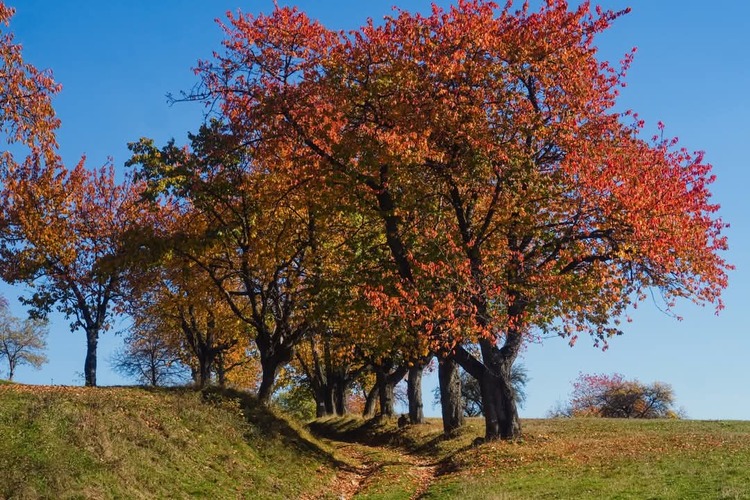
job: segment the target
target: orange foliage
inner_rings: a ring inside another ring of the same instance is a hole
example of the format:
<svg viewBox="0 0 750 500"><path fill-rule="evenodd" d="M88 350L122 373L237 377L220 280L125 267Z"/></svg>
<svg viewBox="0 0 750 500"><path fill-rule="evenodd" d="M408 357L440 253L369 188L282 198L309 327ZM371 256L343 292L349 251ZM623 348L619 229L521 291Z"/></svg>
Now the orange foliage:
<svg viewBox="0 0 750 500"><path fill-rule="evenodd" d="M491 2L465 0L445 11L435 6L427 17L400 11L380 24L370 23L348 34L333 32L295 9L278 7L270 16L229 16L225 54L197 68L211 99L217 98L233 133L256 140L259 153L277 161L264 164L283 178L289 172L311 179L306 189L345 202L364 215L374 206L383 222L382 234L370 244L388 244L392 254L381 262L381 282L362 285L361 292L379 318L372 330L420 331L415 350L449 350L466 337L496 337L506 331L529 332L535 326L569 336L590 331L598 344L619 331L609 320L623 315L633 299L642 300L647 289L660 289L669 307L681 296L722 307L720 296L730 267L719 254L727 245L708 187L713 179L701 156L676 148L676 141L642 140L643 123L632 113L618 114L612 109L632 53L617 68L597 60L593 38L624 12L590 12L588 2L571 11L563 0L548 2L539 12L502 10Z"/></svg>

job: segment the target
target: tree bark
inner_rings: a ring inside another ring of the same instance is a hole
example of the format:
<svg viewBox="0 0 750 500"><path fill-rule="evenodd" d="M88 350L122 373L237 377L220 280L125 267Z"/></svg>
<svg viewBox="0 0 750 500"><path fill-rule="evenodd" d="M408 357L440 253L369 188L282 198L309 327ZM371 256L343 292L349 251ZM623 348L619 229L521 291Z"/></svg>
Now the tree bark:
<svg viewBox="0 0 750 500"><path fill-rule="evenodd" d="M409 405L409 420L411 424L419 424L424 423L424 419L422 393L422 386L423 366L414 366L409 368L407 384L407 393Z"/></svg>
<svg viewBox="0 0 750 500"><path fill-rule="evenodd" d="M198 388L203 389L207 387L209 383L212 365L212 359L208 359L213 356L211 356L204 352L201 353L204 354L198 357L199 366L198 373Z"/></svg>
<svg viewBox="0 0 750 500"><path fill-rule="evenodd" d="M461 381L457 363L453 357L449 357L439 361L438 374L443 425L444 433L449 434L462 426L464 422L463 410L461 396Z"/></svg>
<svg viewBox="0 0 750 500"><path fill-rule="evenodd" d="M333 390L334 394L335 414L340 416L347 415L347 382L345 376L338 372L334 378Z"/></svg>
<svg viewBox="0 0 750 500"><path fill-rule="evenodd" d="M90 387L95 387L97 384L96 378L97 372L97 357L98 335L98 330L92 329L86 329L87 342L87 346L84 368L85 386Z"/></svg>
<svg viewBox="0 0 750 500"><path fill-rule="evenodd" d="M380 408L380 417L389 418L395 416L395 410L394 383L389 383L387 372L381 368L378 368L376 372L376 382L378 389L378 393Z"/></svg>
<svg viewBox="0 0 750 500"><path fill-rule="evenodd" d="M507 332L505 344L501 350L484 338L480 343L485 369L480 380L480 385L482 390L483 406L486 430L485 440L504 439L518 439L521 435L521 425L515 400L515 396L511 380L511 369L517 355L521 340L521 334L511 329Z"/></svg>
<svg viewBox="0 0 750 500"><path fill-rule="evenodd" d="M375 413L375 406L376 398L378 394L378 384L376 383L370 390L367 394L364 407L363 414L363 418L372 418Z"/></svg>
<svg viewBox="0 0 750 500"><path fill-rule="evenodd" d="M273 393L273 388L278 370L282 365L291 359L292 351L276 352L264 356L261 352L261 370L262 374L261 383L258 390L258 398L261 404L265 405L269 404Z"/></svg>
<svg viewBox="0 0 750 500"><path fill-rule="evenodd" d="M273 360L267 360L266 362L261 364L262 374L261 383L258 390L258 398L261 404L267 405L270 401L277 371L279 365Z"/></svg>

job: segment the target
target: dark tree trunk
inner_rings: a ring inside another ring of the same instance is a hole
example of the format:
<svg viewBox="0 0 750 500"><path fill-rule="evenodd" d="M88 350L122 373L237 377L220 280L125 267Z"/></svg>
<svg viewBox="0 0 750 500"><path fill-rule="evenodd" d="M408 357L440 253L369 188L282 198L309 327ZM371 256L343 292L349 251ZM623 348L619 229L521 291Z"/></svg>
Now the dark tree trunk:
<svg viewBox="0 0 750 500"><path fill-rule="evenodd" d="M334 389L328 380L308 379L313 392L316 404L316 418L320 418L335 415L336 410Z"/></svg>
<svg viewBox="0 0 750 500"><path fill-rule="evenodd" d="M329 380L324 387L324 408L327 415L335 415L336 411L335 406L335 397L334 388Z"/></svg>
<svg viewBox="0 0 750 500"><path fill-rule="evenodd" d="M345 377L339 372L334 379L334 385L333 387L334 393L335 413L340 416L346 415L348 413L347 408L347 383Z"/></svg>
<svg viewBox="0 0 750 500"><path fill-rule="evenodd" d="M464 422L464 416L461 395L461 381L457 362L451 357L443 359L439 361L438 374L442 415L444 433L449 434L462 426Z"/></svg>
<svg viewBox="0 0 750 500"><path fill-rule="evenodd" d="M313 393L314 398L316 407L316 418L321 418L327 416L326 412L325 403L325 396L324 389L317 384L313 383L311 388Z"/></svg>
<svg viewBox="0 0 750 500"><path fill-rule="evenodd" d="M214 363L214 369L216 374L217 380L219 387L224 388L226 387L226 375L227 371L225 366L224 355L225 349L220 346L216 346L216 354Z"/></svg>
<svg viewBox="0 0 750 500"><path fill-rule="evenodd" d="M380 407L380 411L379 415L384 418L395 417L395 405L394 388L395 384L389 382L387 372L380 368L378 368L376 372L376 382L378 389L378 394Z"/></svg>
<svg viewBox="0 0 750 500"><path fill-rule="evenodd" d="M212 363L208 355L203 355L198 358L199 365L198 370L198 379L197 381L199 389L204 389L209 385Z"/></svg>
<svg viewBox="0 0 750 500"><path fill-rule="evenodd" d="M258 390L258 398L261 404L267 405L270 401L273 393L273 388L278 370L280 367L291 360L294 354L294 349L290 347L279 346L277 345L275 350L268 352L261 352L261 370L262 374L261 383Z"/></svg>
<svg viewBox="0 0 750 500"><path fill-rule="evenodd" d="M96 380L97 370L97 357L98 335L98 330L87 330L86 333L87 338L86 355L84 367L85 386L90 387L95 387L97 384Z"/></svg>
<svg viewBox="0 0 750 500"><path fill-rule="evenodd" d="M506 439L514 439L521 436L521 427L512 387L507 381L510 377L499 376L487 371L483 377L481 384L486 431L485 440Z"/></svg>
<svg viewBox="0 0 750 500"><path fill-rule="evenodd" d="M159 381L158 378L158 373L157 369L153 364L149 369L149 378L151 386L156 387L157 387Z"/></svg>
<svg viewBox="0 0 750 500"><path fill-rule="evenodd" d="M270 401L277 371L280 366L272 359L271 359L262 364L262 374L261 383L258 390L258 399L263 404L268 404Z"/></svg>
<svg viewBox="0 0 750 500"><path fill-rule="evenodd" d="M424 423L424 419L422 393L422 384L423 366L414 366L409 368L407 384L407 392L409 407L409 420L411 424L419 424Z"/></svg>
<svg viewBox="0 0 750 500"><path fill-rule="evenodd" d="M521 425L511 381L511 369L516 357L521 340L521 334L512 330L507 333L505 344L501 350L487 340L479 341L485 369L480 380L483 402L483 412L485 416L486 433L485 440L506 439L515 439L521 437Z"/></svg>
<svg viewBox="0 0 750 500"><path fill-rule="evenodd" d="M375 413L375 406L376 398L378 394L378 385L377 382L367 394L364 407L363 417L368 418L372 418Z"/></svg>

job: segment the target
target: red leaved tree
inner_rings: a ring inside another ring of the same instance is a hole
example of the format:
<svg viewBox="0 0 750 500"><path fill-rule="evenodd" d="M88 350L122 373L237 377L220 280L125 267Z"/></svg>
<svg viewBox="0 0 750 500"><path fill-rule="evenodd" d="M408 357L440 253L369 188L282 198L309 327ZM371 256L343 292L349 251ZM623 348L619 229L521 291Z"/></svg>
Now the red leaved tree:
<svg viewBox="0 0 750 500"><path fill-rule="evenodd" d="M191 96L216 106L234 140L252 149L256 159L274 179L306 179L301 188L379 222L379 238L372 240L372 250L388 249L388 265L378 266L379 282L363 282L361 291L377 313L369 317L415 339L397 344L444 355L448 364L456 361L481 383L487 439L517 437L521 431L509 376L524 340L538 328L575 339L577 332L591 333L597 344L620 332L616 323L634 301L644 300L648 290L659 290L670 307L681 296L720 307L729 267L719 254L727 245L708 188L713 178L702 156L677 148L676 141L641 138L642 124L633 113L618 114L613 108L630 56L618 68L597 60L594 38L623 13L591 11L587 2L572 10L564 0L550 0L539 11L502 9L490 1L464 0L446 11L436 7L427 17L400 11L377 26L371 22L347 35L327 29L295 9L277 8L269 16L230 16L224 53L198 66L204 92ZM466 341L479 343L479 358L462 347Z"/></svg>
<svg viewBox="0 0 750 500"><path fill-rule="evenodd" d="M660 382L649 384L642 383L637 380L626 380L624 376L616 373L611 375L603 374L585 374L581 373L573 383L573 390L569 403L552 413L556 416L588 417L631 418L675 418L681 413L674 408L675 401L674 393L670 385Z"/></svg>

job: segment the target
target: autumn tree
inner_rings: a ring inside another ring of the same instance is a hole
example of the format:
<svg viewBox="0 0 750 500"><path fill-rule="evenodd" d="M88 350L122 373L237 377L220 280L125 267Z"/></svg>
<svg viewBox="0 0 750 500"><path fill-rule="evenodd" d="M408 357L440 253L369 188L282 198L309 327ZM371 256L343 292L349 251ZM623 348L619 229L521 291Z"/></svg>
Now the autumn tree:
<svg viewBox="0 0 750 500"><path fill-rule="evenodd" d="M248 337L245 326L234 315L201 268L191 261L174 253L160 254L158 250L156 256L150 252L128 268L125 278L129 299L124 309L132 319L132 324L126 344L126 352L144 350L149 365L155 347L161 355L163 366L174 364L173 359L190 368L197 388L203 388L214 382L223 387L227 385L230 374L254 363L248 352ZM241 376L233 378L245 387L255 385L254 369L248 381ZM155 243L153 233L139 240L142 250ZM155 221L165 222L157 217Z"/></svg>
<svg viewBox="0 0 750 500"><path fill-rule="evenodd" d="M631 418L676 418L681 412L675 408L675 397L672 387L668 384L661 382L654 382L650 384L645 384L637 380L627 380L623 375L616 373L611 375L603 374L585 374L581 373L573 383L573 390L570 397L569 403L556 410L555 416L586 417Z"/></svg>
<svg viewBox="0 0 750 500"><path fill-rule="evenodd" d="M597 59L594 38L625 12L593 11L587 1L572 10L564 0L550 0L537 12L476 0L465 0L444 11L436 6L427 17L400 11L377 26L372 22L348 34L331 31L295 9L277 7L271 15L230 15L224 53L198 65L203 87L193 97L216 105L233 134L245 143L265 143L282 161L266 164L274 172L300 171L327 182L314 186L330 191L380 220L381 243L389 250L391 262L383 286L370 289L369 296L385 319L399 316L408 323L407 334L422 337L428 349L458 363L481 384L487 439L518 437L521 431L510 375L522 344L536 330L554 331L575 342L577 332L590 333L598 345L619 332L617 321L634 301L645 300L650 289L662 294L668 307L683 296L722 308L720 297L729 267L719 254L727 245L708 188L713 179L702 155L676 148L676 141L642 138L643 123L631 112L620 114L613 109L631 54L619 68ZM464 342L479 343L480 357L464 349Z"/></svg>
<svg viewBox="0 0 750 500"><path fill-rule="evenodd" d="M0 311L0 358L4 358L8 365L8 379L13 380L16 369L19 365L28 365L38 369L47 361L47 357L43 354L46 347L46 338L48 333L47 324L43 321L32 319L21 320L10 313L3 305Z"/></svg>
<svg viewBox="0 0 750 500"><path fill-rule="evenodd" d="M347 403L352 384L368 366L363 360L357 359L355 349L347 342L347 338L330 330L321 332L311 332L300 344L295 353L294 364L302 375L298 382L307 385L315 400L315 416L319 418L332 415L344 415L348 413Z"/></svg>
<svg viewBox="0 0 750 500"><path fill-rule="evenodd" d="M181 200L189 225L172 235L173 250L203 270L237 318L248 326L260 359L262 374L258 395L262 402L270 401L276 376L282 366L292 360L296 346L310 330L310 323L305 312L314 291L313 281L307 279L311 244L310 235L316 229L310 198L300 198L296 186L308 180L302 175L278 178L269 174L265 162L277 159L267 158L255 148L241 147L219 122L213 122L191 137L191 148L179 148L171 142L160 150L147 138L131 145L134 155L129 164L138 166L137 175L149 185L147 193L155 200L160 196L171 196Z"/></svg>
<svg viewBox="0 0 750 500"><path fill-rule="evenodd" d="M11 170L2 173L2 219L4 223L0 248L0 271L5 282L24 285L33 290L33 295L20 299L29 307L33 318L44 318L55 309L71 320L71 330L83 329L86 337L86 356L84 366L85 385L96 386L97 348L99 335L110 327L114 304L121 298L122 261L130 253L128 237L141 214L137 193L130 182L117 184L113 167L106 166L98 170L87 170L82 161L70 171L60 164L33 170Z"/></svg>

